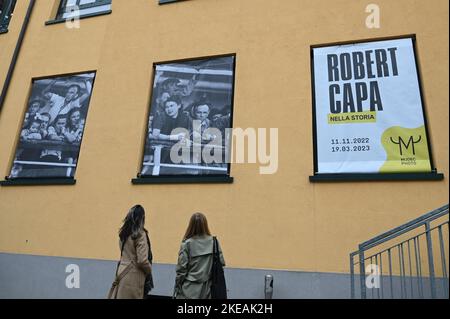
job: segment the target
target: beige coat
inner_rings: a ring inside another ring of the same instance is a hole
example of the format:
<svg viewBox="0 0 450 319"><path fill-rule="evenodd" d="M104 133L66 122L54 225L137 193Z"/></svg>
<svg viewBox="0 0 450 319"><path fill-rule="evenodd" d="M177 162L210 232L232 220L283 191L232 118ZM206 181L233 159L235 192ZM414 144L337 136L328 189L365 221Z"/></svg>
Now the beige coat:
<svg viewBox="0 0 450 319"><path fill-rule="evenodd" d="M119 280L116 282L116 286L111 290L109 298L114 299L142 299L144 292L144 285L146 276L151 273L151 265L148 259L148 253L149 249L145 232L143 230L135 240L133 240L130 235L126 241L123 250L122 255L118 269L117 274Z"/></svg>

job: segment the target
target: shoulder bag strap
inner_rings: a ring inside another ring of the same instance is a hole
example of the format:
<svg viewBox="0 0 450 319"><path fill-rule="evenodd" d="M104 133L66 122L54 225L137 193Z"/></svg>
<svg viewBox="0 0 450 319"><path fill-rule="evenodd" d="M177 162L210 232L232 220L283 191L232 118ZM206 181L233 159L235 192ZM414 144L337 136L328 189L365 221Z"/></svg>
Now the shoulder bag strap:
<svg viewBox="0 0 450 319"><path fill-rule="evenodd" d="M145 231L147 243L148 245L148 259L150 263L151 265L153 261L153 256L151 248L151 245L148 233L149 232Z"/></svg>
<svg viewBox="0 0 450 319"><path fill-rule="evenodd" d="M213 239L213 256L216 257L219 255L218 246L218 241L216 236L214 236Z"/></svg>
<svg viewBox="0 0 450 319"><path fill-rule="evenodd" d="M128 238L122 243L121 251L121 255L117 265L116 272L116 276L117 278L118 268L119 268L122 256L124 247L126 242Z"/></svg>

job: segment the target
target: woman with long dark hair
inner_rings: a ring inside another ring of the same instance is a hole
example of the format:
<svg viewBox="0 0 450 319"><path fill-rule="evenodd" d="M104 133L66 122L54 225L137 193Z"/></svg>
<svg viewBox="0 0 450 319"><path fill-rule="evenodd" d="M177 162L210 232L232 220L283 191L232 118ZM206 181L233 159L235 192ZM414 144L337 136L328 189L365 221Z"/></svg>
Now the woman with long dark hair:
<svg viewBox="0 0 450 319"><path fill-rule="evenodd" d="M204 214L200 213L195 213L191 217L179 251L178 263L176 267L176 279L174 292L174 296L178 299L211 299L211 272L213 260L213 246L214 242L209 229L207 220ZM220 257L220 261L224 267L225 263L221 249L219 244L218 248Z"/></svg>
<svg viewBox="0 0 450 319"><path fill-rule="evenodd" d="M80 143L82 138L83 132L84 131L85 119L82 118L81 112L78 108L74 108L68 113L67 118L67 133L65 134L66 138L67 141L72 144L75 143Z"/></svg>
<svg viewBox="0 0 450 319"><path fill-rule="evenodd" d="M121 256L116 273L116 278L110 291L108 298L113 299L144 299L148 292L153 286L151 267L152 263L152 255L150 242L147 231L144 227L145 223L145 209L140 205L135 205L130 210L124 220L121 228L119 232L119 241L121 252Z"/></svg>

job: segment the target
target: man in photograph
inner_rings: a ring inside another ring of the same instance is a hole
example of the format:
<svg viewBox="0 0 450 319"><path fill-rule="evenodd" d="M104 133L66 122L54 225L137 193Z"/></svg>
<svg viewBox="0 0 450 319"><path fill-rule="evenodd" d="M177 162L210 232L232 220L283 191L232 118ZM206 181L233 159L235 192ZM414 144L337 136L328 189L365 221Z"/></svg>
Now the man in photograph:
<svg viewBox="0 0 450 319"><path fill-rule="evenodd" d="M89 99L92 89L92 85L90 81L85 81L86 91L84 92L79 84L71 84L68 88L64 97L61 96L55 93L50 92L51 88L55 84L57 80L53 80L42 92L42 94L48 102L48 104L46 112L50 114L51 118L50 123L53 123L56 118L60 115L65 115L69 113L72 109L77 108L81 108L85 101Z"/></svg>
<svg viewBox="0 0 450 319"><path fill-rule="evenodd" d="M43 110L45 110L45 102L40 99L32 99L30 103L27 111L25 115L23 126L24 127L28 126L30 121L34 119L37 116L42 113L44 113Z"/></svg>
<svg viewBox="0 0 450 319"><path fill-rule="evenodd" d="M195 86L197 83L197 79L196 75L193 75L191 79L187 81L185 79L184 83L180 79L174 78L169 78L165 80L161 83L161 91L163 92L167 92L170 96L174 96L177 95L185 98L190 96L194 90Z"/></svg>

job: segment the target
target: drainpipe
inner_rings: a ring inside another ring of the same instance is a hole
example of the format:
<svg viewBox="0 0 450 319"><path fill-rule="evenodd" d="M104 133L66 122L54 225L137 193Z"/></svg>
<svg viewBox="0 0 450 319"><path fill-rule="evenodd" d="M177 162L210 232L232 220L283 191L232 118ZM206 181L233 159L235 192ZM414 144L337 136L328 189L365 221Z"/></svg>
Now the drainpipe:
<svg viewBox="0 0 450 319"><path fill-rule="evenodd" d="M0 96L0 113L1 113L6 97L7 92L10 85L11 81L17 61L26 32L29 22L31 14L35 4L36 0L30 0L28 8L21 30L14 52L8 72Z"/></svg>

